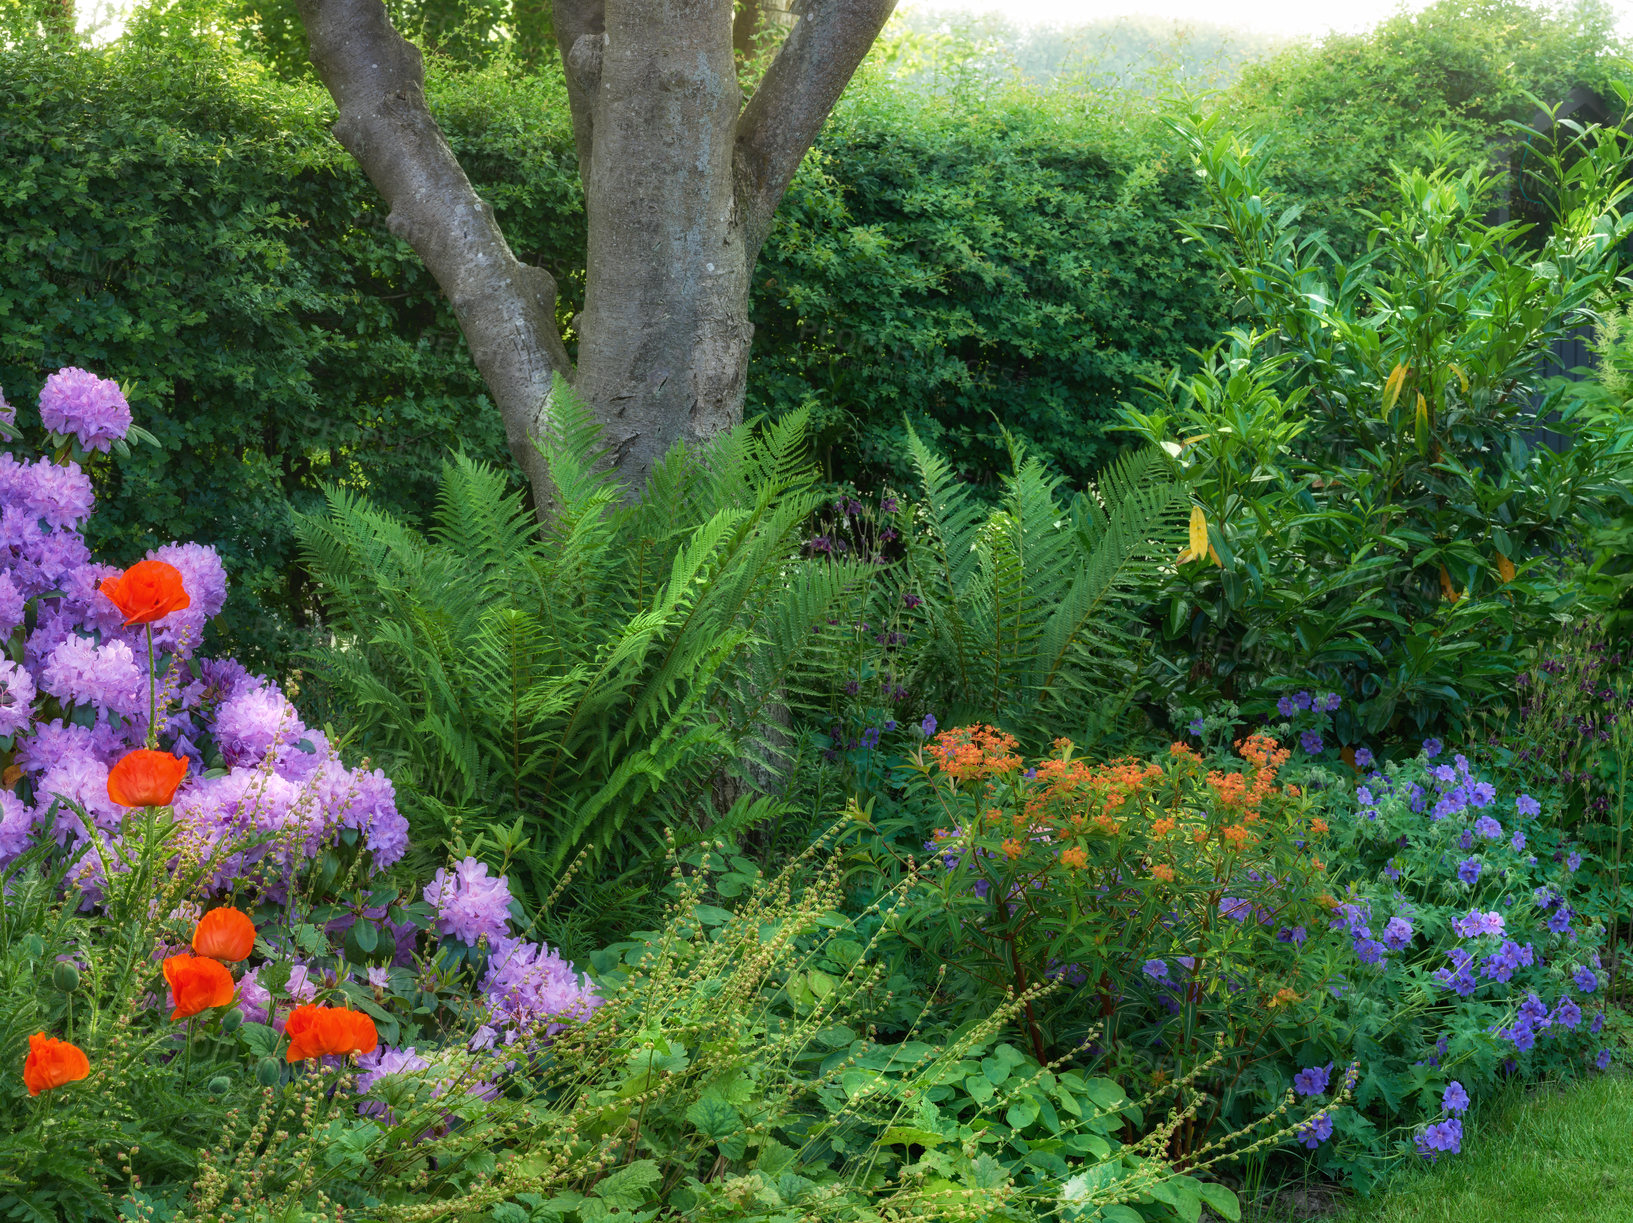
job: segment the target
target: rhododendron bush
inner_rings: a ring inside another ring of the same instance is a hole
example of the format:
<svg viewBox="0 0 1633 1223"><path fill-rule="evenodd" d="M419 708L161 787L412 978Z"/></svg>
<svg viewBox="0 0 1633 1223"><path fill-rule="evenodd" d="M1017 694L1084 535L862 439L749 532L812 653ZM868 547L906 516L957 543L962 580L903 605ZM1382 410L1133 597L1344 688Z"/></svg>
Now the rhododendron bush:
<svg viewBox="0 0 1633 1223"><path fill-rule="evenodd" d="M469 858L420 887L400 869L409 841L392 783L381 771L347 764L326 732L306 724L278 683L197 651L207 621L223 607L227 581L218 555L204 544L169 543L124 569L91 556L81 531L96 502L87 465L123 446L132 421L120 387L79 369L48 378L38 405L48 433L40 454L23 453L14 409L0 397L0 422L11 445L0 457L0 865L12 933L32 912L60 949L47 964L44 935L3 939L23 977L4 981L12 1023L0 1033L0 1054L36 1048L27 1082L96 1103L81 1116L130 1112L116 1085L175 1077L177 1052L187 1070L165 1090L198 1089L193 1077L255 1073L267 1085L290 1082L294 1062L357 1059L356 1092L426 1071L449 1112L459 1099L487 1100L564 1025L587 1018L600 1002L587 979L547 946L521 938L507 879ZM0 1069L9 1090L23 1091L22 1056ZM364 1100L353 1109L378 1115L382 1105Z"/></svg>

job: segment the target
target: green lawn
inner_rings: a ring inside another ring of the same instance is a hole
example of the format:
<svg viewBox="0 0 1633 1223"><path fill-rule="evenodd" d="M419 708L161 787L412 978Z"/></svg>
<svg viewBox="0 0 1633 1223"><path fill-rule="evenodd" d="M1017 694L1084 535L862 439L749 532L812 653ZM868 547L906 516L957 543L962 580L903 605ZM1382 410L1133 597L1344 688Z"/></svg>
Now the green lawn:
<svg viewBox="0 0 1633 1223"><path fill-rule="evenodd" d="M1619 1076L1594 1079L1569 1089L1529 1093L1517 1092L1481 1117L1465 1138L1463 1154L1402 1172L1385 1192L1369 1200L1351 1200L1331 1214L1320 1200L1293 1193L1258 1216L1245 1212L1256 1223L1565 1223L1633 1223L1633 1079Z"/></svg>

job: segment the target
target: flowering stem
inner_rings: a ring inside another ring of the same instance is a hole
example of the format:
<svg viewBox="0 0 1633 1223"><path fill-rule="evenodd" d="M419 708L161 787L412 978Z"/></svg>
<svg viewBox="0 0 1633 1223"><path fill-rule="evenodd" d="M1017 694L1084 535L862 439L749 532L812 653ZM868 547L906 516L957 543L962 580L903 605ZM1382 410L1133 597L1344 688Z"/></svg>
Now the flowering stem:
<svg viewBox="0 0 1633 1223"><path fill-rule="evenodd" d="M193 1031L196 1017L188 1017L185 1034L186 1046L182 1086L184 1093L190 1088L190 1075L193 1050Z"/></svg>

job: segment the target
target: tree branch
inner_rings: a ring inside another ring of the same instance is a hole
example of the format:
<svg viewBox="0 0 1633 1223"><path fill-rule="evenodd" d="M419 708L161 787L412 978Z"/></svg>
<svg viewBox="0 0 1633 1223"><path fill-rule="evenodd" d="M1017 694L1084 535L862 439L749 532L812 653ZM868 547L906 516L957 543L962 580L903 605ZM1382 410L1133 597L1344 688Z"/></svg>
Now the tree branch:
<svg viewBox="0 0 1633 1223"><path fill-rule="evenodd" d="M395 31L380 0L296 0L309 40L312 63L340 111L333 133L362 168L389 206L388 229L418 253L450 302L476 364L498 405L512 454L528 476L541 503L548 497L548 477L534 442L548 416L552 374L573 375L555 318L557 285L546 270L522 264L514 257L489 205L475 193L425 102L421 53Z"/></svg>
<svg viewBox="0 0 1633 1223"><path fill-rule="evenodd" d="M557 37L563 63L581 178L587 181L593 144L593 117L599 85L605 26L604 0L555 0L554 15Z"/></svg>
<svg viewBox="0 0 1633 1223"><path fill-rule="evenodd" d="M806 152L895 7L896 0L807 0L804 11L777 54L740 119L736 145L736 177L751 261L770 228L773 214Z"/></svg>

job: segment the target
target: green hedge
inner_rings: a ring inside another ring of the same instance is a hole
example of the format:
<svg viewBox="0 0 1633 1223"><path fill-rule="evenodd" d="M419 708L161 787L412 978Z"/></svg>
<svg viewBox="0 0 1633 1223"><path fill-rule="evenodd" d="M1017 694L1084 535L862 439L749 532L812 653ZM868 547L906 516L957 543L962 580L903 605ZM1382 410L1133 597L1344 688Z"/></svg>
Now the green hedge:
<svg viewBox="0 0 1633 1223"><path fill-rule="evenodd" d="M133 379L132 406L164 446L102 473L96 545L122 557L169 538L203 538L220 546L236 582L224 625L232 647L271 662L307 621L312 604L291 538L289 508L311 505L324 479L366 488L384 505L418 519L449 447L505 463L499 424L441 296L415 255L386 232L378 197L327 131L332 104L313 82L292 82L196 35L154 26L120 49L52 50L27 42L0 50L0 388L26 406L41 372L71 363ZM749 410L776 413L814 401L831 475L868 482L900 476L904 414L968 479L986 481L1006 463L1002 428L1020 435L1076 481L1101 466L1117 442L1104 425L1141 379L1215 339L1223 324L1212 275L1174 227L1198 202L1196 177L1145 102L970 83L936 94L894 83L878 68L854 84L792 188L756 274ZM1225 103L1277 130L1284 185L1353 244L1388 159L1425 146L1435 120L1475 135L1526 109L1523 88L1559 92L1594 68L1608 36L1596 26L1502 0L1386 22L1377 34L1283 55L1253 72ZM432 102L473 180L495 205L518 253L558 276L564 324L581 306L584 219L560 78L490 70L432 73ZM1519 52L1504 62L1498 16Z"/></svg>
<svg viewBox="0 0 1633 1223"><path fill-rule="evenodd" d="M450 446L501 459L500 425L436 287L415 256L387 233L377 197L327 131L329 99L314 87L281 85L229 56L50 51L24 47L0 55L0 388L27 412L42 372L72 363L130 380L133 411L164 445L98 473L102 510L93 520L93 547L123 558L170 538L206 540L221 549L236 583L225 621L234 645L268 659L286 646L310 607L290 528L290 506L316 505L319 480L370 486L396 507L426 505ZM504 216L514 243L532 258L582 245L582 219L566 131L511 120L530 101L535 115L560 113L544 82L509 83L497 113L489 79L471 78L443 110L452 140Z"/></svg>

